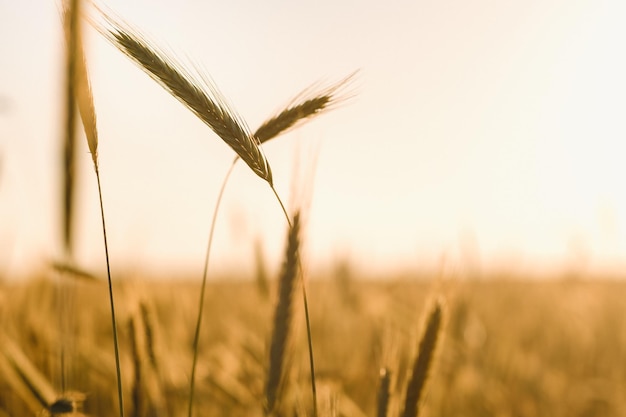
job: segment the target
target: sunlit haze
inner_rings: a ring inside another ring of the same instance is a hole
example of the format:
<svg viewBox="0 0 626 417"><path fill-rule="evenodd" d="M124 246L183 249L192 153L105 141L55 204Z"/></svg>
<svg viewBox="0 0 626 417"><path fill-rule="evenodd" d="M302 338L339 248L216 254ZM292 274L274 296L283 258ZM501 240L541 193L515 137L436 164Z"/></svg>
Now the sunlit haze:
<svg viewBox="0 0 626 417"><path fill-rule="evenodd" d="M626 49L626 3L620 0L434 1L220 1L116 1L101 3L163 47L206 72L253 130L309 85L332 83L359 69L349 101L264 146L279 192L291 208L304 204L307 211L305 242L307 265L324 269L345 258L367 273L379 274L435 268L444 262L456 271L505 269L537 273L616 273L626 265ZM151 274L167 271L201 272L210 223L219 188L235 153L199 120L89 26L85 24L85 39L100 134L100 166L113 272L124 268ZM0 224L0 273L7 276L29 273L60 255L60 173L63 106L63 45L59 0L0 1ZM271 268L278 268L287 224L269 187L241 163L231 178L220 213L211 264L213 270L253 273L255 244L260 241ZM99 271L105 266L96 182L86 144L81 136L76 258L79 265Z"/></svg>

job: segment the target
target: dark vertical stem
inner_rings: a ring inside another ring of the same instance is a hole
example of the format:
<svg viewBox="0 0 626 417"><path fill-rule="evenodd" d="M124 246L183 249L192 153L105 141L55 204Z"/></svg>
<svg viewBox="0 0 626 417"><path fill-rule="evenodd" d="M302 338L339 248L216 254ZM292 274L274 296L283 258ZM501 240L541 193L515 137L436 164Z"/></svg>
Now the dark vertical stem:
<svg viewBox="0 0 626 417"><path fill-rule="evenodd" d="M95 168L98 190L102 224L103 234L105 254L107 274L112 325L116 366L119 411L120 417L124 417L123 391L122 382L120 359L118 335L112 283L110 267L109 254L103 203L101 184L98 166L95 164Z"/></svg>
<svg viewBox="0 0 626 417"><path fill-rule="evenodd" d="M377 417L387 417L390 395L390 384L391 380L390 373L387 368L383 368L380 373L379 384L378 398L377 407Z"/></svg>
<svg viewBox="0 0 626 417"><path fill-rule="evenodd" d="M188 409L188 417L192 417L195 388L195 380L197 364L199 345L200 332L204 306L205 291L208 273L208 268L210 255L217 217L222 198L229 178L233 170L238 158L235 158L232 163L225 177L216 202L216 206L213 215L206 252L203 275L200 294L198 314L196 322L193 345L193 355L190 382L190 395Z"/></svg>

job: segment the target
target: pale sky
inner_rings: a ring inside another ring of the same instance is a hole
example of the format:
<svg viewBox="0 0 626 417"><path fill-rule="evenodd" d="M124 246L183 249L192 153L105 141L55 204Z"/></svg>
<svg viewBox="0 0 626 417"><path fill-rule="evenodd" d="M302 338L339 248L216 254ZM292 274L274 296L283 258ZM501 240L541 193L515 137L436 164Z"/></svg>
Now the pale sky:
<svg viewBox="0 0 626 417"><path fill-rule="evenodd" d="M156 42L204 68L253 130L300 91L316 81L333 82L359 68L353 100L265 146L278 191L289 202L295 189L312 190L306 233L307 264L322 267L347 257L365 271L381 274L436 267L442 259L457 271L506 267L520 271L563 271L600 272L626 266L626 125L626 3L620 0L531 0L502 2L493 0L371 1L129 1L120 0L103 3ZM86 40L100 136L100 163L113 271L130 268L151 272L183 267L192 273L201 272L211 216L221 182L234 154L213 132L88 26ZM63 77L60 0L0 1L0 197L0 273L11 275L33 270L61 253L58 202ZM287 229L269 187L240 163L227 190L218 225L211 266L215 270L237 269L251 276L254 242L261 239L271 267L278 267ZM104 263L96 185L86 144L81 136L81 168L77 260L88 269L102 270Z"/></svg>

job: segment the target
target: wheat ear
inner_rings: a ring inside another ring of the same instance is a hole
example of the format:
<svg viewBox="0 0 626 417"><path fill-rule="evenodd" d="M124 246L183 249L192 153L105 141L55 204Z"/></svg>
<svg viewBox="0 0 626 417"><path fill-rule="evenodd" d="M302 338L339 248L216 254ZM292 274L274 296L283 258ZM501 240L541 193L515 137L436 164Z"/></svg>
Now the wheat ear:
<svg viewBox="0 0 626 417"><path fill-rule="evenodd" d="M65 116L63 150L63 208L62 212L63 238L64 247L66 256L71 254L72 248L72 226L74 202L75 168L76 117L75 86L77 58L80 47L78 10L80 6L80 0L69 0L64 2L63 19L63 24L66 41L65 70L65 94L63 98L65 105Z"/></svg>
<svg viewBox="0 0 626 417"><path fill-rule="evenodd" d="M420 398L427 380L429 369L433 360L435 350L441 329L443 310L442 302L437 300L427 319L426 329L419 344L418 355L413 365L412 374L406 389L405 403L404 408L402 413L402 417L417 417Z"/></svg>
<svg viewBox="0 0 626 417"><path fill-rule="evenodd" d="M259 176L271 185L273 181L269 163L259 147L256 139L250 132L244 121L233 109L211 80L197 71L191 71L173 56L154 46L140 32L124 22L100 11L106 25L96 25L97 30L118 49L137 64L140 68L191 111L233 149L240 158Z"/></svg>
<svg viewBox="0 0 626 417"><path fill-rule="evenodd" d="M325 87L320 86L319 83L314 84L304 90L299 94L279 112L265 120L253 134L259 141L262 144L303 124L321 114L336 107L352 97L352 93L347 88L352 84L358 71L355 71L337 82Z"/></svg>
<svg viewBox="0 0 626 417"><path fill-rule="evenodd" d="M281 383L284 379L283 370L286 348L289 338L293 305L293 294L296 283L299 261L300 235L300 216L297 212L294 216L293 224L289 229L285 255L279 281L279 296L274 315L273 330L270 347L268 376L266 386L266 398L265 411L266 415L271 414L275 408Z"/></svg>

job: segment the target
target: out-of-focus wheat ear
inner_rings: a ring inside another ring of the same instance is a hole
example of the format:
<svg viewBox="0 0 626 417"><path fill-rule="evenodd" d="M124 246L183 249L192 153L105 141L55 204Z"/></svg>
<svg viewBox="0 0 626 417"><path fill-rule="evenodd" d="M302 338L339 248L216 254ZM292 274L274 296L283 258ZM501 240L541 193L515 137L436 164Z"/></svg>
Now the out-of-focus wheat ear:
<svg viewBox="0 0 626 417"><path fill-rule="evenodd" d="M65 115L65 122L63 128L63 151L62 170L63 185L62 189L63 201L62 220L64 249L67 255L71 255L72 251L73 213L74 206L76 145L76 121L75 86L77 54L79 40L80 24L79 14L80 0L66 0L64 4L63 17L63 25L66 38L65 71L65 93L63 98Z"/></svg>
<svg viewBox="0 0 626 417"><path fill-rule="evenodd" d="M131 316L128 322L131 345L132 357L134 368L134 377L132 389L131 388L134 410L132 415L138 417L152 415L158 415L158 410L165 410L164 398L160 384L161 380L156 368L156 360L153 349L154 334L150 324L146 320L148 313L146 304L142 301L138 304L138 308Z"/></svg>
<svg viewBox="0 0 626 417"><path fill-rule="evenodd" d="M28 389L37 399L41 405L46 406L53 403L57 396L56 392L44 375L40 373L24 352L19 348L17 344L6 335L1 334L2 342L0 346L0 354L3 354L12 368L26 385Z"/></svg>
<svg viewBox="0 0 626 417"><path fill-rule="evenodd" d="M133 314L128 321L132 359L134 371L134 376L131 389L132 405L134 409L131 415L139 417L147 415L146 414L148 396L144 389L144 382L146 378L144 365L145 361L143 349L144 337L140 315Z"/></svg>
<svg viewBox="0 0 626 417"><path fill-rule="evenodd" d="M95 282L101 282L102 280L92 273L74 265L68 262L58 261L53 261L49 264L54 270L58 272L74 278L86 281Z"/></svg>
<svg viewBox="0 0 626 417"><path fill-rule="evenodd" d="M380 370L379 381L379 387L377 401L377 417L387 417L390 395L390 388L391 376L389 371L387 368L383 368Z"/></svg>
<svg viewBox="0 0 626 417"><path fill-rule="evenodd" d="M357 70L339 81L326 87L321 86L317 83L312 85L301 92L282 110L268 119L255 131L254 136L262 143L272 139L311 120L315 117L333 108L351 98L354 95L348 89L352 84L358 71Z"/></svg>
<svg viewBox="0 0 626 417"><path fill-rule="evenodd" d="M268 416L274 411L279 400L278 396L281 386L284 382L283 367L285 361L286 349L289 338L292 316L293 296L299 265L300 231L300 213L295 213L293 223L288 232L288 240L283 264L280 275L278 300L274 314L273 331L270 347L269 365L266 388L266 396L265 412Z"/></svg>
<svg viewBox="0 0 626 417"><path fill-rule="evenodd" d="M442 328L443 302L438 299L428 316L425 331L419 344L418 355L413 365L412 374L407 385L404 408L402 413L402 417L417 417L419 402L427 380L430 367L432 363L438 339Z"/></svg>
<svg viewBox="0 0 626 417"><path fill-rule="evenodd" d="M0 373L4 387L9 388L2 392L3 396L12 396L21 400L33 415L38 415L43 409L47 407L47 399L43 398L37 391L32 389L32 383L28 383L20 374L16 368L9 354L5 356L4 352L0 351ZM48 399L52 400L56 394L52 393ZM3 339L6 336L2 335Z"/></svg>
<svg viewBox="0 0 626 417"><path fill-rule="evenodd" d="M269 163L259 146L259 142L250 132L244 121L233 109L208 76L200 74L197 70L189 70L194 65L185 65L176 59L173 54L165 52L152 44L140 32L124 22L99 9L105 23L101 24L94 23L97 30L118 49L137 64L146 73L174 97L183 104L230 146L245 163L260 177L272 185L273 181Z"/></svg>
<svg viewBox="0 0 626 417"><path fill-rule="evenodd" d="M153 370L158 374L159 372L159 363L157 358L156 349L157 338L155 333L154 312L143 300L139 305L144 331L145 342L146 348L146 352Z"/></svg>
<svg viewBox="0 0 626 417"><path fill-rule="evenodd" d="M269 283L263 248L263 244L261 240L257 239L255 242L254 248L256 268L256 278L257 290L260 296L263 300L267 300L269 296Z"/></svg>

